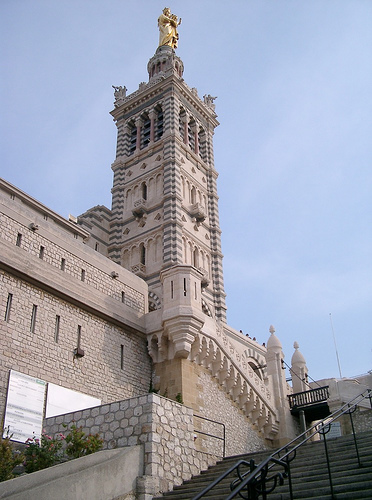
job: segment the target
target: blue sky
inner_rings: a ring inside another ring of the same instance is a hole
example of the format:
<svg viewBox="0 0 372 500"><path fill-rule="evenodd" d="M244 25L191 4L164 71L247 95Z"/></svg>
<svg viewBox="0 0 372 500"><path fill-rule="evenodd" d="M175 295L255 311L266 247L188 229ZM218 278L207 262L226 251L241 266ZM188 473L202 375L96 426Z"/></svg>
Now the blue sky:
<svg viewBox="0 0 372 500"><path fill-rule="evenodd" d="M146 66L158 43L157 17L166 5L182 19L178 52L185 65L184 78L191 87L197 87L200 95L217 95L216 110L220 124L215 133L215 165L218 172L219 205L229 325L266 342L270 324L274 325L289 364L295 339L306 359L311 378L339 377L331 324L331 314L343 377L357 375L372 369L372 145L372 2L365 0L293 0L173 1L168 4L155 0L63 0L2 0L0 7L1 75L0 86L1 112L0 128L1 176L62 215L78 215L97 203L111 207L112 164L115 155L116 129L109 112L113 107L113 85L125 85L131 93L148 78Z"/></svg>

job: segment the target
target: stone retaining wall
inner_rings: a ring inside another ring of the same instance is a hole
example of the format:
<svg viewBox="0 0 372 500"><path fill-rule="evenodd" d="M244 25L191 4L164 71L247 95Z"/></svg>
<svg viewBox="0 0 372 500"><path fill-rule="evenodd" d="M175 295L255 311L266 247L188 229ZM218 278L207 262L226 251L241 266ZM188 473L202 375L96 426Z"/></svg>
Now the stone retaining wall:
<svg viewBox="0 0 372 500"><path fill-rule="evenodd" d="M146 395L46 419L44 426L46 432L53 435L66 431L63 424L71 425L73 423L88 433L99 433L104 440L104 449L110 449L143 444L145 453L144 460L144 474L150 481L142 481L142 485L147 482L148 493L154 495L159 492L169 491L176 485L214 464L220 457L196 450L194 440L193 410L156 394L151 393Z"/></svg>

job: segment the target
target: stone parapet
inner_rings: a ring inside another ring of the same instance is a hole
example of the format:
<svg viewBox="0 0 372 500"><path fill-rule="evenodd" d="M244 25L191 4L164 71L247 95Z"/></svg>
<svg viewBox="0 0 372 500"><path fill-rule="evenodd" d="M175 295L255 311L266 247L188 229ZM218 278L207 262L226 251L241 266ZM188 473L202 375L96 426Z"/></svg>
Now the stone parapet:
<svg viewBox="0 0 372 500"><path fill-rule="evenodd" d="M141 494L145 499L147 484L153 494L171 490L176 485L205 469L216 461L219 457L210 454L206 443L205 452L197 451L194 442L195 437L194 426L193 410L185 406L153 393L150 394L46 419L44 425L46 432L53 435L66 430L64 426L74 424L82 428L85 433L99 433L104 440L103 449L110 449L140 445L144 445L144 476L138 480L141 486Z"/></svg>

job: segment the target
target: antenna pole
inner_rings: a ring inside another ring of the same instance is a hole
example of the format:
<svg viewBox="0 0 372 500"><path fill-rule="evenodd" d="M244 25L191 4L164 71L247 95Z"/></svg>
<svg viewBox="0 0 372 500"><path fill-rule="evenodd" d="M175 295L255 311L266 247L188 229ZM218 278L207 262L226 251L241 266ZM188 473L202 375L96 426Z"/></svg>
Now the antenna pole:
<svg viewBox="0 0 372 500"><path fill-rule="evenodd" d="M336 341L333 325L331 312L330 314L329 312L331 326L333 337L335 348L336 355L337 359L338 366L340 377L341 379L342 377L340 363L339 358Z"/></svg>

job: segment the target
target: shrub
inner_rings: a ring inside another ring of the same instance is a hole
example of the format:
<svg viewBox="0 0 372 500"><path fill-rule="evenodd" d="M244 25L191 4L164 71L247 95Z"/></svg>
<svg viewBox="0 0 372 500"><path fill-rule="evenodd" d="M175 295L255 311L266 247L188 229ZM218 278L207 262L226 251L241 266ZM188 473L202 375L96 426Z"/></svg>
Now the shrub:
<svg viewBox="0 0 372 500"><path fill-rule="evenodd" d="M23 462L24 458L23 454L13 449L11 442L10 442L12 435L9 435L9 428L6 432L6 437L3 437L4 432L0 437L0 482L5 481L14 477L13 471L15 467Z"/></svg>
<svg viewBox="0 0 372 500"><path fill-rule="evenodd" d="M43 433L40 440L35 437L27 439L26 443L25 460L24 462L25 470L28 473L44 469L53 465L61 461L63 454L61 450L65 437L61 434L56 438L53 438Z"/></svg>
<svg viewBox="0 0 372 500"><path fill-rule="evenodd" d="M103 444L103 440L98 433L93 435L91 434L87 435L83 432L82 427L77 428L74 424L71 426L70 433L66 437L66 441L67 445L66 450L66 454L71 458L77 458L94 453L100 450Z"/></svg>

